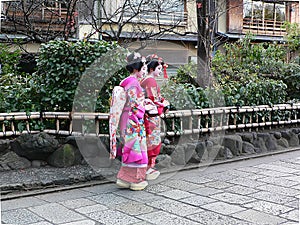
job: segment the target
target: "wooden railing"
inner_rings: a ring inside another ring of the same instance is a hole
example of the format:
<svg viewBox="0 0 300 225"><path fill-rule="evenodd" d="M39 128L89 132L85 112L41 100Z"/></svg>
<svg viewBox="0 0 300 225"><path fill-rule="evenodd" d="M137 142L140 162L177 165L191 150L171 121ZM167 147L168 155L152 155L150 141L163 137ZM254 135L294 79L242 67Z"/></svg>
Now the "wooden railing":
<svg viewBox="0 0 300 225"><path fill-rule="evenodd" d="M248 18L244 18L243 21L243 33L251 32L251 33L255 34L266 35L279 36L283 36L286 34L286 30L283 27L284 22L280 21L271 20L267 20Z"/></svg>
<svg viewBox="0 0 300 225"><path fill-rule="evenodd" d="M170 111L169 113L162 115L162 136L168 136L198 134L230 130L235 131L247 130L250 131L254 129L265 128L276 128L279 126L296 125L300 124L300 103L295 104L283 104L271 106L265 105L256 106L234 107L211 108L207 109ZM43 131L50 134L63 135L89 135L98 136L107 135L109 114L105 113L80 113L58 112L33 112L29 114L28 113L0 113L0 137L7 137L19 135L22 133L35 133Z"/></svg>

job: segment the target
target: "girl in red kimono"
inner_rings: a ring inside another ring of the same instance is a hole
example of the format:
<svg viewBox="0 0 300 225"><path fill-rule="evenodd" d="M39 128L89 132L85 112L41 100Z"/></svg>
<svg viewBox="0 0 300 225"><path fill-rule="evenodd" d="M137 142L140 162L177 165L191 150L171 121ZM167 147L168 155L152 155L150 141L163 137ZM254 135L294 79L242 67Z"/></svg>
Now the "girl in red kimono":
<svg viewBox="0 0 300 225"><path fill-rule="evenodd" d="M121 188L128 188L132 190L142 190L149 184L146 180L146 174L148 161L146 139L146 135L144 121L144 115L145 111L144 102L145 98L143 90L140 85L139 80L147 71L147 67L145 64L145 59L142 58L139 53L132 53L127 58L128 63L126 69L130 72L130 76L121 81L120 86L124 88L126 97L126 102L121 115L119 123L120 131L120 135L122 140L122 149L116 154L122 156L122 164L117 176L117 186ZM109 116L114 117L113 113Z"/></svg>
<svg viewBox="0 0 300 225"><path fill-rule="evenodd" d="M146 130L147 142L148 165L148 169L146 173L146 180L153 180L157 178L161 173L155 169L155 164L156 158L160 152L161 144L161 139L160 135L161 125L160 115L164 112L164 109L170 104L161 96L160 89L155 78L159 76L163 70L164 72L164 77L167 78L166 69L166 65L161 58L156 55L147 56L146 61L148 69L148 75L141 80L141 85L145 92L146 98L150 99L156 106L157 110L153 110L153 115L150 110L148 113L146 108L145 118L144 116Z"/></svg>

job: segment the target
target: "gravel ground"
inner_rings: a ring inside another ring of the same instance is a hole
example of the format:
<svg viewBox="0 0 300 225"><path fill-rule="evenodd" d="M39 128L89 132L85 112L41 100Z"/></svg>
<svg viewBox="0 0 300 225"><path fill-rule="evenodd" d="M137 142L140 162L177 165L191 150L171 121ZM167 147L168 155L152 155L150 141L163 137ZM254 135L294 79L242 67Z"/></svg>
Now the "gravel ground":
<svg viewBox="0 0 300 225"><path fill-rule="evenodd" d="M48 188L49 187L54 187L67 185L89 181L96 180L112 179L116 173L117 169L117 165L114 165L110 168L93 168L88 165L79 165L66 168L56 168L48 166L39 168L31 168L22 170L8 171L0 172L0 186L1 194L7 194L13 192Z"/></svg>

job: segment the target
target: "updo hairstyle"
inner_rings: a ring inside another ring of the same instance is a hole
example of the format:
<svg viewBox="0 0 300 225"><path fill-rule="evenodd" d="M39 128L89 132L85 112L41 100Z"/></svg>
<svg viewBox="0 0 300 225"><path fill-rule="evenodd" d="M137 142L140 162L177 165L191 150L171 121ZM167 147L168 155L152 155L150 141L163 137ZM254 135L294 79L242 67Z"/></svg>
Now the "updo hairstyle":
<svg viewBox="0 0 300 225"><path fill-rule="evenodd" d="M141 53L133 52L128 55L127 55L126 59L128 63L127 63L126 68L131 74L135 70L141 71L141 69L144 65L145 61L144 57L143 57L139 54Z"/></svg>
<svg viewBox="0 0 300 225"><path fill-rule="evenodd" d="M156 67L160 65L162 65L163 67L164 63L163 59L159 57L155 54L151 54L153 55L149 55L146 57L146 61L148 73L149 73L151 69L155 70Z"/></svg>

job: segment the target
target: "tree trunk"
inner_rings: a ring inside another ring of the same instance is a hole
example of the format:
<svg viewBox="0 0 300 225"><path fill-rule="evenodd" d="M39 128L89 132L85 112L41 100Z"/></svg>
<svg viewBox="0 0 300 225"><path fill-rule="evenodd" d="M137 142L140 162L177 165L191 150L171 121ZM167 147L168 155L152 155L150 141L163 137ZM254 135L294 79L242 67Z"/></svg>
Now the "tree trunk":
<svg viewBox="0 0 300 225"><path fill-rule="evenodd" d="M211 75L211 46L213 46L214 35L215 31L214 27L215 18L214 20L215 14L215 4L214 0L197 0L197 17L198 33L197 56L197 73L198 71L197 81L200 86L204 88L210 85L211 78L210 73Z"/></svg>

